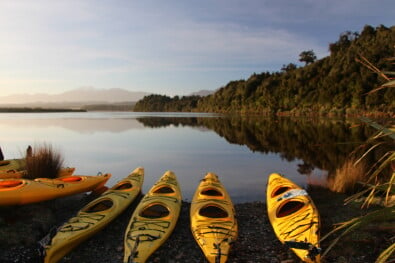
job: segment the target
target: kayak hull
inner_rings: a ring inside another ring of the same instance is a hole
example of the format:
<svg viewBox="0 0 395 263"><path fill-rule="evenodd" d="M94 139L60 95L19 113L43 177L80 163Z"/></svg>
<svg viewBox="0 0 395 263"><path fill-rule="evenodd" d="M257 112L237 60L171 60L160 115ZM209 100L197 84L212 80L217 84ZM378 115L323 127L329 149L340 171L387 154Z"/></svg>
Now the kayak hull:
<svg viewBox="0 0 395 263"><path fill-rule="evenodd" d="M144 197L134 211L125 232L124 245L124 258L123 262L128 262L141 263L146 262L150 255L155 251L168 239L175 227L180 213L182 200L181 191L175 175L172 171L167 171L153 186Z"/></svg>
<svg viewBox="0 0 395 263"><path fill-rule="evenodd" d="M44 248L45 254L44 263L52 263L57 262L78 245L92 236L105 227L125 210L136 198L140 194L144 178L144 169L140 166L128 175L128 176L106 191L99 197L88 204L79 211L76 216L70 219L58 229L56 234Z"/></svg>
<svg viewBox="0 0 395 263"><path fill-rule="evenodd" d="M276 235L281 242L291 248L298 257L305 262L320 262L319 246L320 230L320 223L319 212L307 192L288 179L276 173L274 173L269 176L267 187L267 210L269 219Z"/></svg>
<svg viewBox="0 0 395 263"><path fill-rule="evenodd" d="M238 231L238 227L234 207L229 195L224 187L218 179L217 175L209 172L200 183L197 188L192 200L190 211L190 221L192 234L209 262L214 263L220 262L223 263L227 261L228 255L231 248L231 244L237 239Z"/></svg>

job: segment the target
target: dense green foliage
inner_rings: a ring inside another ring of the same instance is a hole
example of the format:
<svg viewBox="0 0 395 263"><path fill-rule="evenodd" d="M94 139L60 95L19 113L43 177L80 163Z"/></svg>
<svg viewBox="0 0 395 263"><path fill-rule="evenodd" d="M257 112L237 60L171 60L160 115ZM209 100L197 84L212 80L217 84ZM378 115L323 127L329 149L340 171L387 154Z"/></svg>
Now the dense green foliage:
<svg viewBox="0 0 395 263"><path fill-rule="evenodd" d="M394 56L395 32L395 26L388 28L382 25L376 28L368 25L363 28L361 33L346 32L341 34L338 41L329 45L330 56L315 61L315 56L312 50L300 53L301 60L307 64L301 68L292 63L283 66L280 72L265 72L258 74L254 73L246 80L232 81L211 95L204 97L176 97L172 98L160 95L151 95L144 98L136 104L135 111L187 111L266 114L285 112L295 115L302 114L318 114L322 115L333 114L356 114L366 111L394 112L395 108L395 89L391 88L372 93L367 93L383 84L384 80L355 60L362 55L382 71L392 70L393 64L383 59Z"/></svg>
<svg viewBox="0 0 395 263"><path fill-rule="evenodd" d="M176 96L173 98L163 95L150 95L145 97L141 100L137 102L134 108L134 111L164 112L162 111L168 112L189 111L193 111L196 109L198 100L202 97L198 96L184 96L182 97Z"/></svg>

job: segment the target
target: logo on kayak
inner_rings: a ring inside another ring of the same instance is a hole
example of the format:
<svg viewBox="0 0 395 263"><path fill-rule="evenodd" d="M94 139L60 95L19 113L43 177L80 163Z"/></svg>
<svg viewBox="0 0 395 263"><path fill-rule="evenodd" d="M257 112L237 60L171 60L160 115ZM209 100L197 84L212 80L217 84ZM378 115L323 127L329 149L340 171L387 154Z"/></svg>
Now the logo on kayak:
<svg viewBox="0 0 395 263"><path fill-rule="evenodd" d="M277 199L277 201L280 201L285 200L299 196L306 196L309 194L303 189L294 189L287 191L287 192Z"/></svg>

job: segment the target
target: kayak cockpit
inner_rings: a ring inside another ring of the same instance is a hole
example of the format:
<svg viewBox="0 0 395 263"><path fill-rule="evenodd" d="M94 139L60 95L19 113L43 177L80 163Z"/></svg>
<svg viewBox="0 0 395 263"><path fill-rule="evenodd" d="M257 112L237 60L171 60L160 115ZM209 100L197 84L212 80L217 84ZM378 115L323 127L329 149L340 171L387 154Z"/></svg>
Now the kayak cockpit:
<svg viewBox="0 0 395 263"><path fill-rule="evenodd" d="M6 160L2 160L4 161L0 161L0 166L5 166L10 164L10 161Z"/></svg>
<svg viewBox="0 0 395 263"><path fill-rule="evenodd" d="M164 187L161 187L153 191L153 193L158 194L170 194L175 192L172 188L167 186L162 186Z"/></svg>
<svg viewBox="0 0 395 263"><path fill-rule="evenodd" d="M152 219L161 218L168 216L170 213L169 209L165 206L162 204L156 203L158 204L152 204L148 206L141 210L141 211L139 214L139 216L146 218Z"/></svg>
<svg viewBox="0 0 395 263"><path fill-rule="evenodd" d="M211 204L205 206L199 210L199 215L204 217L211 218L226 218L229 216L227 211L221 207L220 207L216 205L211 205Z"/></svg>
<svg viewBox="0 0 395 263"><path fill-rule="evenodd" d="M222 197L223 195L223 193L216 189L210 188L206 189L205 189L200 192L202 196L203 195L217 197Z"/></svg>
<svg viewBox="0 0 395 263"><path fill-rule="evenodd" d="M281 194L291 189L291 187L287 186L282 186L277 188L272 192L271 196L272 198Z"/></svg>
<svg viewBox="0 0 395 263"><path fill-rule="evenodd" d="M277 218L281 218L292 214L298 211L305 206L305 203L300 201L294 200L291 200L284 202L277 210L276 214Z"/></svg>
<svg viewBox="0 0 395 263"><path fill-rule="evenodd" d="M91 205L82 210L83 212L90 213L101 212L110 209L113 205L113 201L109 199L106 199Z"/></svg>
<svg viewBox="0 0 395 263"><path fill-rule="evenodd" d="M21 180L5 180L0 182L0 189L6 189L13 188L23 185L23 181Z"/></svg>
<svg viewBox="0 0 395 263"><path fill-rule="evenodd" d="M77 182L81 181L83 179L79 176L68 176L70 177L57 178L60 180L64 182L70 183Z"/></svg>
<svg viewBox="0 0 395 263"><path fill-rule="evenodd" d="M112 190L125 190L130 189L134 186L132 184L128 182L124 182L124 183L119 184L115 186Z"/></svg>

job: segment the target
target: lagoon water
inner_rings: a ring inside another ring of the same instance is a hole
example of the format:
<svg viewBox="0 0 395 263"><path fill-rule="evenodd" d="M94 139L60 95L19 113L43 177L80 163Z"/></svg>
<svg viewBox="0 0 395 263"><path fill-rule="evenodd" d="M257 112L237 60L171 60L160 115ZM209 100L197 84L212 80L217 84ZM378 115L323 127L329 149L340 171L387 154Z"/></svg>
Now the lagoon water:
<svg viewBox="0 0 395 263"><path fill-rule="evenodd" d="M181 186L184 200L191 200L198 183L207 172L215 172L227 189L235 203L250 201L265 201L265 190L268 174L275 172L282 173L304 187L309 182L325 184L329 171L333 170L353 148L366 138L369 133L364 127L351 128L355 124L342 121L281 118L244 118L228 117L214 114L192 113L146 113L124 112L83 112L79 113L0 113L0 145L6 159L19 158L23 156L28 145L37 146L47 143L64 156L64 165L76 168L75 174L86 175L94 175L100 172L113 174L106 186L111 186L131 172L135 168L142 165L145 169L145 178L143 192L147 191L167 169L175 172Z"/></svg>

